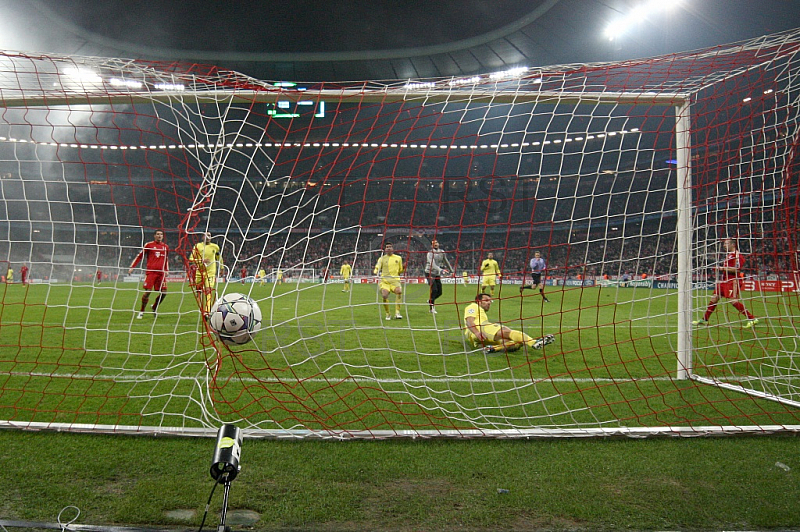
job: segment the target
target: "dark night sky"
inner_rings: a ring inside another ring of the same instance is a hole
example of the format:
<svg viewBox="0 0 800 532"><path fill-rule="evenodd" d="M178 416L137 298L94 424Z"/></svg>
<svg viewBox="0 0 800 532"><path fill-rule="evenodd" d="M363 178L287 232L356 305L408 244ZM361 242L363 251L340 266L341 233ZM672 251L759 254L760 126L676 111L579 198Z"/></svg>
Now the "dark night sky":
<svg viewBox="0 0 800 532"><path fill-rule="evenodd" d="M440 0L424 2L416 0L358 0L230 1L182 2L171 0L0 0L0 47L17 50L144 59L175 59L216 65L266 79L301 77L333 80L348 76L352 79L410 78L472 74L518 66L537 66L632 59L710 47L800 27L800 0L683 0L671 13L648 18L615 43L601 35L608 23L646 0Z"/></svg>

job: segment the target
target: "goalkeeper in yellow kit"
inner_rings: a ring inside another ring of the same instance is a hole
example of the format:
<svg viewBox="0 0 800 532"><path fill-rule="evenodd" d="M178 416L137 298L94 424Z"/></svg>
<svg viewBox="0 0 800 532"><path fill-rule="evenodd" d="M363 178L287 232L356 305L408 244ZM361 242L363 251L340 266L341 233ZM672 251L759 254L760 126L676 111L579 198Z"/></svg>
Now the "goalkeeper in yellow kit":
<svg viewBox="0 0 800 532"><path fill-rule="evenodd" d="M379 259L374 269L374 275L380 275L379 290L383 300L383 305L385 312L385 318L387 321L392 319L390 313L388 299L390 293L396 294L395 303L395 319L402 319L400 312L400 305L402 298L402 290L400 277L404 270L401 257L393 253L393 244L387 242L384 247L384 253Z"/></svg>
<svg viewBox="0 0 800 532"><path fill-rule="evenodd" d="M201 304L203 314L208 316L214 298L217 279L217 267L222 265L222 259L219 246L215 243L211 242L212 237L210 231L203 234L203 241L196 244L193 249L190 260L195 267L194 286L199 300Z"/></svg>

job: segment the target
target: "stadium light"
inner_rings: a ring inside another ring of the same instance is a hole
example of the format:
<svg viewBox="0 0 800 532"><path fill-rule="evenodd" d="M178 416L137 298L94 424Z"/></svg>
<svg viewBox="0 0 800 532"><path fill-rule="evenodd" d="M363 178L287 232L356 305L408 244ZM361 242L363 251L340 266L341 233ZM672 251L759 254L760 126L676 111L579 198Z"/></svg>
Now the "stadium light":
<svg viewBox="0 0 800 532"><path fill-rule="evenodd" d="M177 83L170 83L160 82L155 84L152 86L156 89L164 91L173 91L180 92L186 90L186 88L183 84Z"/></svg>
<svg viewBox="0 0 800 532"><path fill-rule="evenodd" d="M489 74L489 78L492 80L503 80L513 78L517 78L521 77L526 74L529 70L527 66L524 66L496 72L494 72Z"/></svg>
<svg viewBox="0 0 800 532"><path fill-rule="evenodd" d="M109 78L109 84L113 87L126 88L134 90L138 90L142 89L145 85L140 81L131 79Z"/></svg>
<svg viewBox="0 0 800 532"><path fill-rule="evenodd" d="M124 145L63 143L52 141L40 141L0 136L0 143L29 143L38 145L65 148L97 150L192 150L246 148L318 148L322 147L396 149L425 150L442 149L453 150L501 149L537 146L578 142L587 142L608 137L622 136L640 133L640 129L635 127L628 130L624 129L607 131L594 134L588 133L584 136L578 134L556 138L552 135L542 140L518 143L474 144L426 144L347 142L322 142L309 140L304 142L268 143L238 142L202 144L176 144ZM746 97L743 102L751 101L751 97ZM763 91L767 94L773 91Z"/></svg>
<svg viewBox="0 0 800 532"><path fill-rule="evenodd" d="M481 76L473 76L466 78L456 78L448 81L448 85L452 87L467 85L473 85L481 82Z"/></svg>
<svg viewBox="0 0 800 532"><path fill-rule="evenodd" d="M405 90L418 90L430 88L435 88L437 83L431 82L409 82L404 85Z"/></svg>
<svg viewBox="0 0 800 532"><path fill-rule="evenodd" d="M98 73L88 68L75 66L77 67L68 67L63 70L63 72L71 81L82 84L85 83L101 83L102 79Z"/></svg>
<svg viewBox="0 0 800 532"><path fill-rule="evenodd" d="M608 39L613 41L627 32L630 28L642 23L654 15L671 10L681 4L683 0L650 0L635 7L627 14L611 22L606 28L604 34Z"/></svg>

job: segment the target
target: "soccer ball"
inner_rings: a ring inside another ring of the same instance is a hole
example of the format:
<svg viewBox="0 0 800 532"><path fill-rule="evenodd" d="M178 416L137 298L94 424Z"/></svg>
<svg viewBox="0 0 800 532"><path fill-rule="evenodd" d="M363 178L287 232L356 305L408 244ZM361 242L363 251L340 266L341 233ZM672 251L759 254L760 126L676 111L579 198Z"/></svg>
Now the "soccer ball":
<svg viewBox="0 0 800 532"><path fill-rule="evenodd" d="M219 298L212 306L210 311L209 324L223 343L227 345L236 345L250 342L261 327L262 314L258 304L252 299L246 295L238 293L228 293Z"/></svg>

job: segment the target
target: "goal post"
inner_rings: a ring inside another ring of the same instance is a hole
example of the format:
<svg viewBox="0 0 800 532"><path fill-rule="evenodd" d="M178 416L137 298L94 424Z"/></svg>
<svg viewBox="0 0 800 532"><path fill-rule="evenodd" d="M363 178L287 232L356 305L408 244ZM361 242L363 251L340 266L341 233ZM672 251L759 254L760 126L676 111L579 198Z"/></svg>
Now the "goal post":
<svg viewBox="0 0 800 532"><path fill-rule="evenodd" d="M210 435L220 423L236 423L250 436L302 438L477 437L506 438L734 434L800 431L800 385L797 179L799 32L788 32L716 48L622 63L555 66L457 78L300 84L264 81L210 66L1 52L0 56L0 273L13 268L15 282L0 287L0 427L88 431ZM192 251L207 231L222 251L216 293L243 292L262 310L262 329L251 343L230 347L219 342L205 319L194 276ZM129 268L159 229L170 249L162 293L144 264ZM727 237L737 240L743 259L735 281L720 278ZM450 266L438 276L425 274L434 239ZM468 326L488 293L486 336L480 340ZM345 263L353 275L348 286L318 282L338 276ZM389 242L393 249L382 279L373 273ZM712 304L720 280L737 289ZM16 283L25 264L30 283Z"/></svg>
<svg viewBox="0 0 800 532"><path fill-rule="evenodd" d="M678 327L677 354L678 362L677 379L686 379L692 375L692 319L694 301L692 295L693 289L692 246L693 224L692 220L693 210L691 160L691 102L687 100L676 107L676 123L675 130L676 158L677 252L678 306L677 323Z"/></svg>

